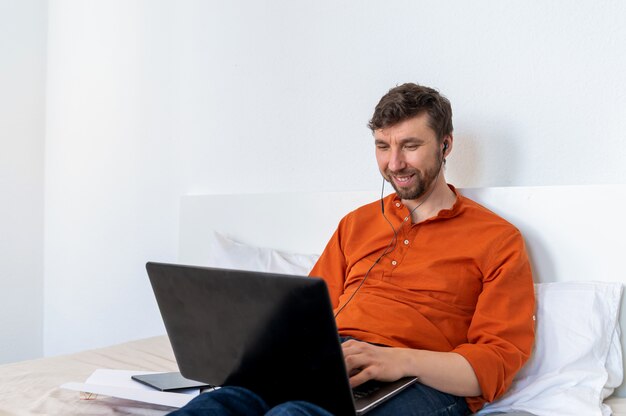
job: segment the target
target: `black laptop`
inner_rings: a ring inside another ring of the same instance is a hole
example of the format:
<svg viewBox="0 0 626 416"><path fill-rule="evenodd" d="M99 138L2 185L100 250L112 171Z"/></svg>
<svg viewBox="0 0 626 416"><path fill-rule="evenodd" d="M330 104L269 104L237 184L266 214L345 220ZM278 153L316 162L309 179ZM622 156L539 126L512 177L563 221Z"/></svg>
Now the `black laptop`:
<svg viewBox="0 0 626 416"><path fill-rule="evenodd" d="M241 386L256 392L271 406L292 400L302 400L314 403L337 415L352 415L365 413L414 382L416 378L406 378L393 383L366 383L367 394L360 392L355 396L350 388L327 288L323 279L266 273L154 263L149 262L146 266L155 295L181 374L186 378L217 386Z"/></svg>

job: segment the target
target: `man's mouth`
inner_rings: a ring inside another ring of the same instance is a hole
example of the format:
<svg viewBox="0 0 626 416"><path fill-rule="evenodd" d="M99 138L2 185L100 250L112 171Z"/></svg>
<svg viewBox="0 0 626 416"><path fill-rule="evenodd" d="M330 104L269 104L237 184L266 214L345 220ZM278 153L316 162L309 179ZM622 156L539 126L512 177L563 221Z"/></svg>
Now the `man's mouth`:
<svg viewBox="0 0 626 416"><path fill-rule="evenodd" d="M407 174L403 175L390 175L393 180L397 185L402 186L409 184L415 175L416 174Z"/></svg>

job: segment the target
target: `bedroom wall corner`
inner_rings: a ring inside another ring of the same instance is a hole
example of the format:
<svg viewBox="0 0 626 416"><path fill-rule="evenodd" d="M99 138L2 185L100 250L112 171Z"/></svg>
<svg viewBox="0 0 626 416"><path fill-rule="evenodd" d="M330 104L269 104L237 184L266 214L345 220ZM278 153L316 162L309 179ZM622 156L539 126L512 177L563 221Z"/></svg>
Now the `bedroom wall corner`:
<svg viewBox="0 0 626 416"><path fill-rule="evenodd" d="M22 1L0 0L0 66L2 73L0 80L0 309L0 364L40 357L43 352L42 326L43 322L43 221L44 213L43 190L44 183L43 170L45 119L45 75L47 2L43 0L26 0Z"/></svg>

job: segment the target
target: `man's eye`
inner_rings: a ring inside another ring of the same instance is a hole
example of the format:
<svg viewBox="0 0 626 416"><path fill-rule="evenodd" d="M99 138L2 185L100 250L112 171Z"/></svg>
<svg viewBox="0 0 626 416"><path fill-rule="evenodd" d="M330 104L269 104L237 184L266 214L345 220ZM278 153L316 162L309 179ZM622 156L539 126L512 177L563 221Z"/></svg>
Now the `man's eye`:
<svg viewBox="0 0 626 416"><path fill-rule="evenodd" d="M414 151L412 150L417 150L419 146L415 145L406 145L405 148L407 150Z"/></svg>
<svg viewBox="0 0 626 416"><path fill-rule="evenodd" d="M383 145L378 144L377 146L376 144L376 148L379 150L387 150L389 146Z"/></svg>

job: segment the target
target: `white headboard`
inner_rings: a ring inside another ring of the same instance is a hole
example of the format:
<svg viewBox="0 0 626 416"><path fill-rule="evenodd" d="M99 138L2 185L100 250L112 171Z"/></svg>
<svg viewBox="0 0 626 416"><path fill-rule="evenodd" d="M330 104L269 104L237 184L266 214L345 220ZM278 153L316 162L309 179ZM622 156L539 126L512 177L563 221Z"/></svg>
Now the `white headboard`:
<svg viewBox="0 0 626 416"><path fill-rule="evenodd" d="M524 235L530 256L536 282L569 281L609 281L626 283L625 251L626 217L622 213L626 204L626 185L608 185L604 186L511 187L462 189L462 193L487 207L516 225ZM380 198L378 192L328 192L324 193L301 193L185 196L181 200L179 257L180 263L201 265L205 264L212 230L220 231L244 243L305 254L320 253L343 215L363 204ZM623 346L626 318L626 308L621 308L622 342ZM624 385L618 391L619 396L626 396Z"/></svg>
<svg viewBox="0 0 626 416"><path fill-rule="evenodd" d="M219 231L245 243L305 254L320 254L341 219L345 214L359 206L374 200L381 195L374 192L327 192L323 193L284 193L268 194L184 196L181 200L179 254L179 260L188 264L202 264L206 262L209 240L212 230Z"/></svg>

